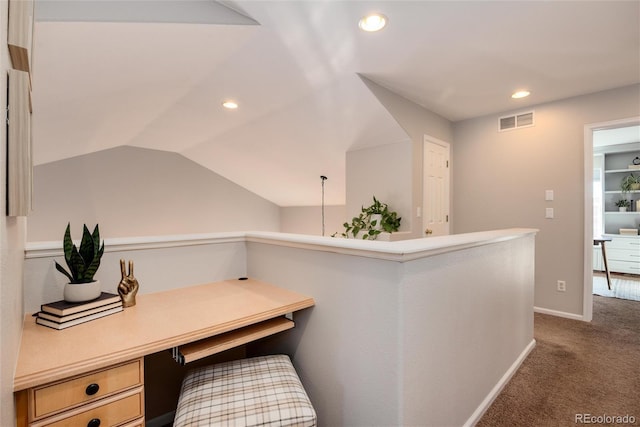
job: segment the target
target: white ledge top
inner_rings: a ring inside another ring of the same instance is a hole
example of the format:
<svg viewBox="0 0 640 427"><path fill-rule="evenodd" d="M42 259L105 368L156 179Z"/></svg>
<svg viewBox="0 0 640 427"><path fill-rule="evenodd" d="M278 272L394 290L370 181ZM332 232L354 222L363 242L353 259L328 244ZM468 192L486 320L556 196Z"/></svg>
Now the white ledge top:
<svg viewBox="0 0 640 427"><path fill-rule="evenodd" d="M499 242L536 234L538 230L527 228L506 229L396 241L376 241L349 239L273 232L236 232L123 238L105 239L105 252L113 252L135 250L142 250L225 243L259 243L336 253L395 261L407 261L435 255ZM49 241L47 242L30 242L26 245L25 258L57 257L63 255L61 241Z"/></svg>
<svg viewBox="0 0 640 427"><path fill-rule="evenodd" d="M267 232L253 233L246 233L246 241L308 249L396 261L407 261L460 250L523 237L527 235L535 235L538 230L526 228L508 229L441 236L388 242L389 241L376 241L349 239Z"/></svg>

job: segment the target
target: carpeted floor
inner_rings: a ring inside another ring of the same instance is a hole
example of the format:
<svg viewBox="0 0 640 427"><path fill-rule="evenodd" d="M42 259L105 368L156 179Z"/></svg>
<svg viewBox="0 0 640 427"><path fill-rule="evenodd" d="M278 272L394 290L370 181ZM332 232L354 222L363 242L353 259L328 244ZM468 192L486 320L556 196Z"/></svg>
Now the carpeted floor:
<svg viewBox="0 0 640 427"><path fill-rule="evenodd" d="M584 424L576 421L579 416L595 425L599 421L609 421L599 425L640 425L640 302L598 296L594 295L593 321L590 323L535 313L534 335L537 345L477 425L484 427L509 426L572 426ZM622 424L625 419L605 418L626 415L635 418L635 423Z"/></svg>

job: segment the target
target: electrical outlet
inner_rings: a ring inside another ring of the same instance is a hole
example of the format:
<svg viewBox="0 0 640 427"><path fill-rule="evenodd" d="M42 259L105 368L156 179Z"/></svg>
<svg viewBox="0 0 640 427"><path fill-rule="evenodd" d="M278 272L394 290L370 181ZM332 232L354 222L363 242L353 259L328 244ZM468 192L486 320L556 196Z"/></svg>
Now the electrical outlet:
<svg viewBox="0 0 640 427"><path fill-rule="evenodd" d="M558 280L557 283L557 291L561 292L565 292L566 290L566 282L561 280Z"/></svg>

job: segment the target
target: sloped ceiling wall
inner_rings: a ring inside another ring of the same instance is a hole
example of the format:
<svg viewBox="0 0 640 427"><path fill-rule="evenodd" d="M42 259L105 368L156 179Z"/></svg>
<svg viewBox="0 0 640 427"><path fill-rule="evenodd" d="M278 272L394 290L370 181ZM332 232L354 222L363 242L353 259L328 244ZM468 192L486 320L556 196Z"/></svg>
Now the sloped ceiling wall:
<svg viewBox="0 0 640 427"><path fill-rule="evenodd" d="M38 119L33 127L36 165L119 146L132 146L177 152L280 206L317 205L319 175L331 177L331 188L326 197L326 204L345 204L345 152L351 148L379 145L406 139L406 134L350 68L341 66L336 69L326 68L332 59L312 51L314 40L305 38L282 41L281 29L268 25L204 25L180 22L133 23L129 22L94 22L90 12L86 22L73 15L72 22L43 17L37 24L35 39L37 53L34 77L34 114ZM219 104L228 97L238 100L241 106L237 111L225 111ZM304 48L310 51L302 63L299 54ZM132 2L143 6L156 2Z"/></svg>
<svg viewBox="0 0 640 427"><path fill-rule="evenodd" d="M506 2L300 1L161 1L36 0L33 89L35 161L39 164L119 146L133 146L178 152L280 206L316 205L319 175L327 175L332 180L326 203L345 204L345 154L348 150L405 141L406 133L364 85L358 73L452 122L640 82L640 2ZM379 33L364 33L357 28L358 19L372 10L384 12L390 25ZM534 91L530 98L514 102L508 95L523 85ZM241 104L237 111L223 111L220 103L231 96Z"/></svg>

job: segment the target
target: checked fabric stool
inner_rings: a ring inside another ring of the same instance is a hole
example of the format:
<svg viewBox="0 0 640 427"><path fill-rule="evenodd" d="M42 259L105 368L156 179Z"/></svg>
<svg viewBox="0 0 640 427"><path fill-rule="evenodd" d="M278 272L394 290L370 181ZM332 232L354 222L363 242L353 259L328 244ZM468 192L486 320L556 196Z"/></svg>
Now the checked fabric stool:
<svg viewBox="0 0 640 427"><path fill-rule="evenodd" d="M288 356L284 355L274 355L239 360L198 368L189 372L183 381L173 426L177 427L198 426L235 426L239 427L260 426L286 426L307 427L316 426L316 414Z"/></svg>

